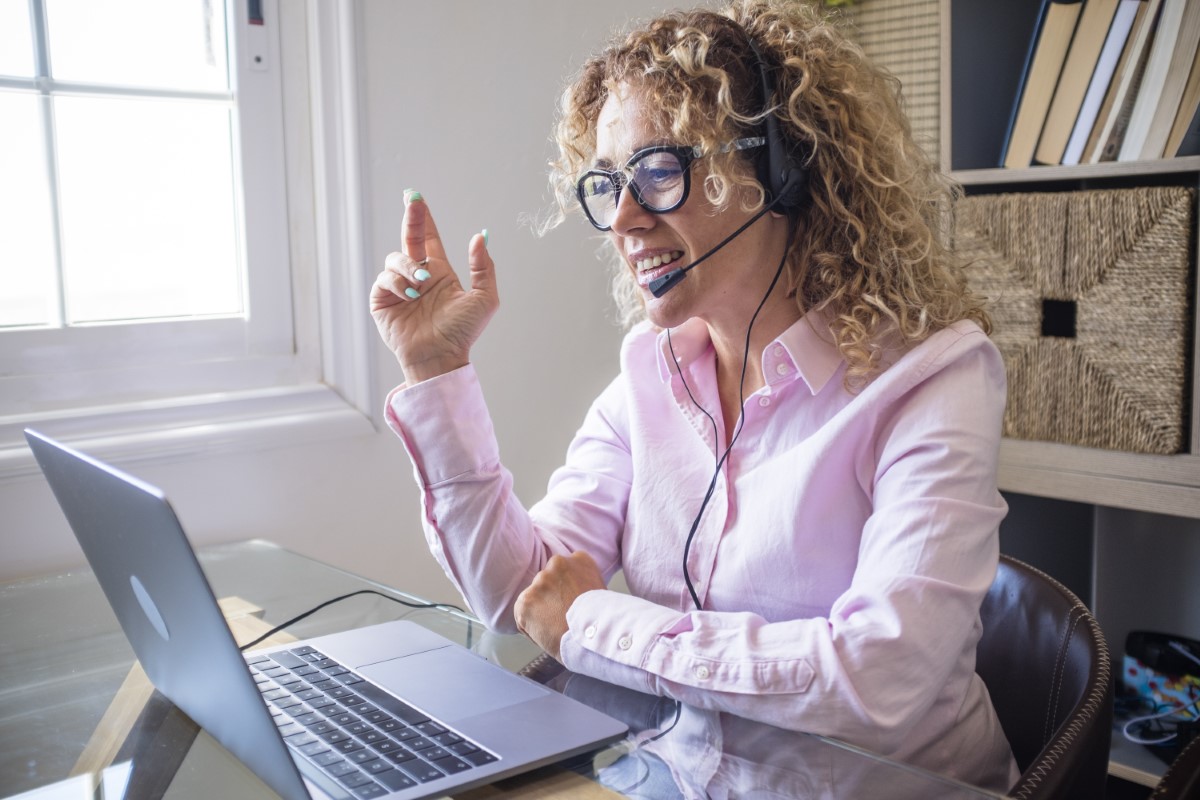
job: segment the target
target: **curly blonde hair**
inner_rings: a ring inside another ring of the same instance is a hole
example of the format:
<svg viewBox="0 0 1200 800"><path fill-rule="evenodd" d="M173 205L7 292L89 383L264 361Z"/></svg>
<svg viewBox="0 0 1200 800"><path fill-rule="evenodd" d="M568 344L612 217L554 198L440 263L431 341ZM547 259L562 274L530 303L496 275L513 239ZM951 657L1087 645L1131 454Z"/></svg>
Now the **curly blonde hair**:
<svg viewBox="0 0 1200 800"><path fill-rule="evenodd" d="M798 0L736 0L719 12L703 9L665 14L636 29L588 61L564 93L555 135L560 157L551 165L558 212L546 227L558 224L568 210L577 208L575 181L595 157L597 118L606 99L622 85L632 87L662 112L656 123L662 136L703 149L708 168L703 191L718 209L727 207L735 196L749 197L758 209L765 199L746 154L722 151L722 146L739 137L760 134L765 113L775 113L792 153L801 153L809 172L808 202L798 211L786 267L787 288L801 312L824 310L831 322L836 344L848 364L846 387L858 389L882 369L884 351L899 336L903 343L912 344L961 319L972 319L990 333L990 321L980 299L968 289L961 263L946 246L946 224L958 191L915 141L902 107L899 81L873 64L814 5ZM623 265L615 273L614 294L627 324L645 315L640 293ZM775 105L765 111L758 69L749 40L756 44L776 76Z"/></svg>

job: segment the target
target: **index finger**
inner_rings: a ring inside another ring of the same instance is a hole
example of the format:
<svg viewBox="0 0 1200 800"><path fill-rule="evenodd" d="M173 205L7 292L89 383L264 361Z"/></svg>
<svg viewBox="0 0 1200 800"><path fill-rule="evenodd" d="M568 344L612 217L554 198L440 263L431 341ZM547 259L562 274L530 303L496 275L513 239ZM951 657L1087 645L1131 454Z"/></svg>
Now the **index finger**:
<svg viewBox="0 0 1200 800"><path fill-rule="evenodd" d="M414 261L420 262L427 257L425 240L426 236L426 228L427 208L419 192L414 191L406 193L406 200L405 211L402 223L403 248L406 255Z"/></svg>
<svg viewBox="0 0 1200 800"><path fill-rule="evenodd" d="M403 249L406 255L413 261L420 261L429 258L446 260L447 257L434 219L421 193L410 189L405 192L406 207L402 227Z"/></svg>

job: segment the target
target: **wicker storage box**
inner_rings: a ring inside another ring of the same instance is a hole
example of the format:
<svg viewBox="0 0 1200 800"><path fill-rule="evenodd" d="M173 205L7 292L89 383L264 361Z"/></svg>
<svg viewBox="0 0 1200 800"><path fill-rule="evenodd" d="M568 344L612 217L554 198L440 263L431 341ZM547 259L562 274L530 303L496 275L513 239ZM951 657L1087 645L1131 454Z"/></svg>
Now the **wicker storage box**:
<svg viewBox="0 0 1200 800"><path fill-rule="evenodd" d="M955 212L955 246L968 260L969 283L988 298L994 325L993 336L1005 359L1010 384L1003 433L1009 437L1144 453L1171 454L1183 450L1190 391L1190 245L1194 203L1193 189L1177 187L1149 187L1132 189L989 195L962 198Z"/></svg>

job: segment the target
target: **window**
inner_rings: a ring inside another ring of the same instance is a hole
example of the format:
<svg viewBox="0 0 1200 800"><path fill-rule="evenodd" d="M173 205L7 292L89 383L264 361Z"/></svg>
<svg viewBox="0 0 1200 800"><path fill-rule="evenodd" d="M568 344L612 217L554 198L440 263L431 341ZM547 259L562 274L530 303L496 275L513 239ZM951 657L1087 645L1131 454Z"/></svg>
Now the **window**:
<svg viewBox="0 0 1200 800"><path fill-rule="evenodd" d="M339 344L318 334L331 303L318 303L315 286L343 283L317 263L294 263L289 232L288 127L285 123L284 93L296 97L290 121L310 126L309 93L321 95L320 74L353 62L333 49L331 66L321 64L322 34L307 42L304 5L290 5L285 19L276 0L0 0L0 185L0 478L26 424L97 441L115 436L187 439L218 424L243 424L269 416L339 415L351 410L336 390ZM322 163L317 154L293 150L292 158L308 180L292 181L310 187ZM285 41L301 66L285 73L280 52ZM352 99L325 90L325 101L354 109ZM352 11L339 5L332 22L352 22ZM294 205L312 215L312 193ZM319 130L300 143L321 142ZM317 64L311 86L307 60Z"/></svg>
<svg viewBox="0 0 1200 800"><path fill-rule="evenodd" d="M0 243L6 291L0 310L0 326L64 326L133 320L243 315L233 130L236 109L228 68L224 8L207 3L105 3L52 0L32 14L18 3L8 3L11 16L32 16L34 20L9 20L6 29L31 31L24 54L7 67L14 83L0 99L0 109L13 142L4 150L8 179L0 188L0 208L11 229Z"/></svg>

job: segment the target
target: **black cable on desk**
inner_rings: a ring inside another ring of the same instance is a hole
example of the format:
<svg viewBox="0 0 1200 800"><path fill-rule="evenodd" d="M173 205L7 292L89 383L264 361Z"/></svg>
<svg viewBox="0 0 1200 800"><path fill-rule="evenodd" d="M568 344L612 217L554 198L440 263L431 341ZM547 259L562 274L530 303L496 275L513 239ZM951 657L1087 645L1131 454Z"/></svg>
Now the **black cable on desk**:
<svg viewBox="0 0 1200 800"><path fill-rule="evenodd" d="M422 609L433 608L454 610L466 614L461 608L450 604L438 603L414 603L371 589L365 589L349 593L326 601L269 630L249 643L240 646L239 650L244 651L262 642L273 635L321 610L328 606L355 596L366 594L373 594L414 609ZM472 623L467 619L468 631L467 646L470 647Z"/></svg>

